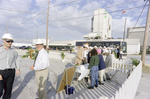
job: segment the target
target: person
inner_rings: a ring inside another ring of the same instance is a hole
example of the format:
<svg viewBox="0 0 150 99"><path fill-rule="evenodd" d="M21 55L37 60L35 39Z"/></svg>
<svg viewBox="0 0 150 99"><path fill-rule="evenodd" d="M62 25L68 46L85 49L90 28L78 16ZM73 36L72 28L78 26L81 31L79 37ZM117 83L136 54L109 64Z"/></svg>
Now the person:
<svg viewBox="0 0 150 99"><path fill-rule="evenodd" d="M97 51L97 46L95 46L94 47Z"/></svg>
<svg viewBox="0 0 150 99"><path fill-rule="evenodd" d="M104 81L103 77L104 79L105 70L106 66L102 55L100 54L98 55L99 59L99 65L98 63L99 74L99 84L100 84L104 85Z"/></svg>
<svg viewBox="0 0 150 99"><path fill-rule="evenodd" d="M85 44L83 47L83 55L82 64L86 64L87 62L87 58L88 50L87 52L88 47L89 46Z"/></svg>
<svg viewBox="0 0 150 99"><path fill-rule="evenodd" d="M106 67L105 72L106 77L104 77L108 80L110 80L110 77L108 73L109 71L112 67L112 59L111 55L110 55L108 50L106 50L105 53L106 57L105 62Z"/></svg>
<svg viewBox="0 0 150 99"><path fill-rule="evenodd" d="M101 46L100 47L102 56L103 54L103 50Z"/></svg>
<svg viewBox="0 0 150 99"><path fill-rule="evenodd" d="M106 47L104 45L103 51L103 55L105 55Z"/></svg>
<svg viewBox="0 0 150 99"><path fill-rule="evenodd" d="M117 48L117 58L119 58L120 54L120 50L118 46Z"/></svg>
<svg viewBox="0 0 150 99"><path fill-rule="evenodd" d="M18 77L20 74L20 66L19 68L20 61L18 57L18 54L16 50L12 48L11 47L12 43L14 42L13 40L13 36L11 34L7 33L5 33L2 37L3 43L4 43L2 47L0 47L0 98L5 99L10 99L11 97L12 88L14 80L15 74L16 71L17 75ZM4 90L4 94L3 94L3 90ZM4 96L3 97L1 96L3 95ZM14 70L16 69L17 71Z"/></svg>
<svg viewBox="0 0 150 99"><path fill-rule="evenodd" d="M88 46L86 43L84 46L83 44L83 48L79 48L79 49L76 55L75 63L78 63L80 65L84 63L85 62L87 62L87 58L86 54L87 56L87 51L85 50L89 47Z"/></svg>
<svg viewBox="0 0 150 99"><path fill-rule="evenodd" d="M89 50L87 58L89 64L89 61L90 63L91 53L92 47L89 47Z"/></svg>
<svg viewBox="0 0 150 99"><path fill-rule="evenodd" d="M49 56L47 52L44 48L44 44L43 46L44 43L42 39L37 39L36 43L36 47L38 51L38 52L35 58L34 64L31 66L30 65L30 70L34 70L35 71L35 75L37 84L38 94L39 99L47 99L47 86L46 88L47 84L48 71L47 67L49 66Z"/></svg>
<svg viewBox="0 0 150 99"><path fill-rule="evenodd" d="M101 54L101 51L100 46L97 50L97 53L100 54Z"/></svg>
<svg viewBox="0 0 150 99"><path fill-rule="evenodd" d="M111 54L113 54L113 50L114 51L112 47L110 48L111 50Z"/></svg>
<svg viewBox="0 0 150 99"><path fill-rule="evenodd" d="M72 48L70 47L69 51L70 49L70 53L72 53Z"/></svg>
<svg viewBox="0 0 150 99"><path fill-rule="evenodd" d="M91 50L91 57L88 69L91 69L91 86L87 88L90 89L94 89L94 84L97 88L98 86L98 70L99 58L97 54L97 50L95 48ZM95 84L96 82L96 86Z"/></svg>
<svg viewBox="0 0 150 99"><path fill-rule="evenodd" d="M123 61L122 57L122 53L123 55L122 49L120 49L120 56L119 60L122 59Z"/></svg>

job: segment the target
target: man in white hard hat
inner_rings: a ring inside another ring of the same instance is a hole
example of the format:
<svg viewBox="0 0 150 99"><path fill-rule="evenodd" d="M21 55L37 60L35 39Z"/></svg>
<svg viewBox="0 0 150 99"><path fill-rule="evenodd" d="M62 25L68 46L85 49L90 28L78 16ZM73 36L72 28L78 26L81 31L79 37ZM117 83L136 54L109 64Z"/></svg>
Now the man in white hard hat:
<svg viewBox="0 0 150 99"><path fill-rule="evenodd" d="M36 55L34 63L30 68L30 70L35 70L35 74L36 78L37 86L39 99L47 99L47 86L46 88L47 84L48 71L47 67L49 66L49 56L47 52L44 48L44 44L43 46L44 43L42 39L37 39L36 43L36 47L38 51L37 55Z"/></svg>
<svg viewBox="0 0 150 99"><path fill-rule="evenodd" d="M17 69L17 76L21 75L20 74L20 69L19 65L20 61L19 60L17 51L15 49L11 48L11 46L13 42L13 36L11 34L7 33L2 36L3 43L4 43L2 47L0 47L0 99L2 96L2 99L10 99L11 97L12 88L14 80L15 74L15 69ZM4 89L4 93L3 95L3 91Z"/></svg>

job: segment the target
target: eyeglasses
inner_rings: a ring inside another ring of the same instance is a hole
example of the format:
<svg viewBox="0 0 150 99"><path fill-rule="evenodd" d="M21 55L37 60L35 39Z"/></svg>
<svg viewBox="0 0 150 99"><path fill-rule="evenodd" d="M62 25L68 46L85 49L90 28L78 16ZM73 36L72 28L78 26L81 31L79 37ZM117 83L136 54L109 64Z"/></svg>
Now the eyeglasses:
<svg viewBox="0 0 150 99"><path fill-rule="evenodd" d="M9 42L13 43L15 41L11 40L4 40L8 43L11 43Z"/></svg>

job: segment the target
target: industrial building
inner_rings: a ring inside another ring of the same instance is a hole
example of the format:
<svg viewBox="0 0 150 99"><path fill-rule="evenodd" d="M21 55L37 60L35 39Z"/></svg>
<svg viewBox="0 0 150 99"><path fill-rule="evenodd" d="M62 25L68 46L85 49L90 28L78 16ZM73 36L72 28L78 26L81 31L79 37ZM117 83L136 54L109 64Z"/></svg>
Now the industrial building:
<svg viewBox="0 0 150 99"><path fill-rule="evenodd" d="M145 31L145 26L141 26L143 27L136 27L132 28L134 27L127 28L127 38L133 39L137 38L135 39L139 38L140 40L140 46L143 46L143 42ZM148 39L147 46L150 47L150 29L149 31Z"/></svg>

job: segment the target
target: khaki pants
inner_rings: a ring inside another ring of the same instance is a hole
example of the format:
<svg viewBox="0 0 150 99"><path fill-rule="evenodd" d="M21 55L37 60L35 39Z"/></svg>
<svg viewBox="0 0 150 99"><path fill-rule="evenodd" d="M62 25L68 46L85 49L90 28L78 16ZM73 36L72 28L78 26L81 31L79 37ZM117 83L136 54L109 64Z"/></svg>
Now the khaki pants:
<svg viewBox="0 0 150 99"><path fill-rule="evenodd" d="M99 71L99 80L101 83L105 83L104 82L103 78L105 74L105 69L103 69Z"/></svg>
<svg viewBox="0 0 150 99"><path fill-rule="evenodd" d="M37 84L38 93L39 99L47 99L47 81L48 73L48 69L44 69L44 70L35 71L36 80Z"/></svg>

